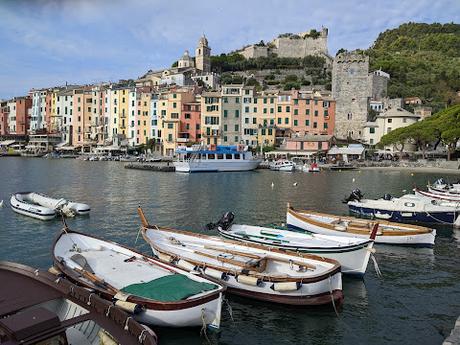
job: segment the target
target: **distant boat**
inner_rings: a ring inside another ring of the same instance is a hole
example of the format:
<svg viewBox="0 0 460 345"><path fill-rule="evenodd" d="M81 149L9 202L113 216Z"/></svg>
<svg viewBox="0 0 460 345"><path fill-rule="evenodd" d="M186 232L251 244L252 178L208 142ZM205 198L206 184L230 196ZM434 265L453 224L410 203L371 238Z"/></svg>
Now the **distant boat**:
<svg viewBox="0 0 460 345"><path fill-rule="evenodd" d="M263 301L291 305L321 305L335 303L341 303L343 299L341 272L341 266L337 261L313 255L280 250L272 247L249 243L243 243L210 236L153 225L149 225L140 207L138 211L142 221L142 235L160 260L186 269L193 273L214 279L227 286L227 291L234 294Z"/></svg>
<svg viewBox="0 0 460 345"><path fill-rule="evenodd" d="M189 173L196 172L218 172L241 171L248 171L256 169L262 160L254 158L251 151L248 151L246 147L239 145L232 146L210 145L209 147L203 146L177 150L178 158L173 164L176 172L185 172Z"/></svg>
<svg viewBox="0 0 460 345"><path fill-rule="evenodd" d="M289 172L294 171L295 167L295 165L292 161L286 160L279 160L271 163L269 167L271 170L278 171L282 171Z"/></svg>
<svg viewBox="0 0 460 345"><path fill-rule="evenodd" d="M394 223L383 220L369 220L346 216L333 215L306 210L297 210L288 205L287 214L287 222L288 228L298 231L306 231L311 233L335 236L357 237L364 239L368 239L374 227L378 222L378 227L375 239L375 243L382 244L405 245L432 247L435 241L436 230L420 226L415 225Z"/></svg>
<svg viewBox="0 0 460 345"><path fill-rule="evenodd" d="M342 273L346 274L363 275L365 274L372 250L377 229L369 234L368 238L364 239L340 236L333 236L296 232L274 228L269 228L256 226L233 224L233 213L227 212L223 216L216 224L210 223L207 228L215 228L223 237L234 240L250 243L255 243L285 250L290 250L295 252L308 253L336 260L342 265Z"/></svg>
<svg viewBox="0 0 460 345"><path fill-rule="evenodd" d="M59 277L47 271L11 262L0 261L0 297L0 325L1 343L13 345L26 344L95 344L154 345L158 343L156 334L147 326L142 325L133 319L131 314L126 312L128 303L118 306L109 301L103 299L92 291L76 285L63 277Z"/></svg>
<svg viewBox="0 0 460 345"><path fill-rule="evenodd" d="M306 172L320 172L320 168L319 168L317 163L313 163L309 165L305 164L302 168L303 171Z"/></svg>
<svg viewBox="0 0 460 345"><path fill-rule="evenodd" d="M330 166L329 169L333 171L342 170L353 170L357 169L357 167L349 163L346 163L341 161L336 164Z"/></svg>
<svg viewBox="0 0 460 345"><path fill-rule="evenodd" d="M110 301L115 300L116 304L120 302L128 302L132 305L137 305L136 309L143 308L133 316L137 321L155 326L178 327L194 327L206 325L215 328L220 328L221 306L224 290L222 286L169 264L165 264L155 259L113 242L103 240L66 229L56 239L53 246L53 257L55 267L62 272L71 280L89 289L96 291Z"/></svg>

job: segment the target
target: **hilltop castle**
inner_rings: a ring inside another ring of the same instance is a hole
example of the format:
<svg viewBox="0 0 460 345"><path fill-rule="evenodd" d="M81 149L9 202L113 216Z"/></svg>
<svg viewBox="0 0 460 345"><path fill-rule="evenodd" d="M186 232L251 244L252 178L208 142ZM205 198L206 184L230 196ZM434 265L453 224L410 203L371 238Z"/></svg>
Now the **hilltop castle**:
<svg viewBox="0 0 460 345"><path fill-rule="evenodd" d="M247 59L251 58L266 57L271 54L275 54L279 57L287 57L302 58L309 55L322 56L326 58L328 62L332 61L332 57L328 53L327 45L328 29L323 27L320 32L313 30L296 34L284 34L280 35L267 44L255 44L247 46L236 52L242 55Z"/></svg>

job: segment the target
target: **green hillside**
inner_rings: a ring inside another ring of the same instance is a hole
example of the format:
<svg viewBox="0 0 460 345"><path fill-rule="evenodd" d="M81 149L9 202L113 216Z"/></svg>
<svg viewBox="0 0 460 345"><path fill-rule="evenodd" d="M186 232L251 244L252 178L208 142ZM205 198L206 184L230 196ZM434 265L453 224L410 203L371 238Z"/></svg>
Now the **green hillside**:
<svg viewBox="0 0 460 345"><path fill-rule="evenodd" d="M395 29L388 30L380 34L375 42L368 52L372 69L380 68L391 75L388 92L390 97L403 97L418 96L428 105L433 106L435 111L456 103L460 103L460 98L457 93L460 89L460 24L440 24L406 23Z"/></svg>

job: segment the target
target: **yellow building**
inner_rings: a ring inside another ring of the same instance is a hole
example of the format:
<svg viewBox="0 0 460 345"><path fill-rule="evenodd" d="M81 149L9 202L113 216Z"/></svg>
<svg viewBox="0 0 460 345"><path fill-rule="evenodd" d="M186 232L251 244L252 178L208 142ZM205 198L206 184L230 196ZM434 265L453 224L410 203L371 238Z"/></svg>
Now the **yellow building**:
<svg viewBox="0 0 460 345"><path fill-rule="evenodd" d="M276 103L276 118L275 125L279 128L292 128L292 112L291 95L291 91L279 91L277 95L275 103Z"/></svg>
<svg viewBox="0 0 460 345"><path fill-rule="evenodd" d="M151 139L150 135L151 131L151 116L150 111L151 91L141 90L138 89L136 94L137 102L137 112L136 116L137 126L137 131L136 144L148 144L149 139Z"/></svg>
<svg viewBox="0 0 460 345"><path fill-rule="evenodd" d="M257 94L254 98L254 106L256 111L256 115L258 127L257 136L257 141L259 146L273 146L275 143L275 138L276 130L275 126L276 114L276 109L277 91L264 91Z"/></svg>

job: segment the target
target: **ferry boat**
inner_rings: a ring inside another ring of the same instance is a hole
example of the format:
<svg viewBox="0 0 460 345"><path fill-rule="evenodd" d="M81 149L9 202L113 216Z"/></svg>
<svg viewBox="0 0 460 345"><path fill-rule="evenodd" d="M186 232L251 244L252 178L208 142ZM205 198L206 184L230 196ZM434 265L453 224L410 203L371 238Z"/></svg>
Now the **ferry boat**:
<svg viewBox="0 0 460 345"><path fill-rule="evenodd" d="M227 146L219 145L216 146L212 145L208 146L202 146L177 149L178 159L173 163L177 172L185 172L189 173L196 172L214 172L237 171L248 171L256 169L262 160L253 157L252 152L242 145Z"/></svg>

